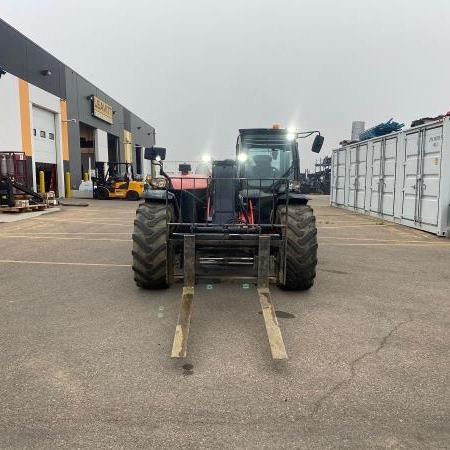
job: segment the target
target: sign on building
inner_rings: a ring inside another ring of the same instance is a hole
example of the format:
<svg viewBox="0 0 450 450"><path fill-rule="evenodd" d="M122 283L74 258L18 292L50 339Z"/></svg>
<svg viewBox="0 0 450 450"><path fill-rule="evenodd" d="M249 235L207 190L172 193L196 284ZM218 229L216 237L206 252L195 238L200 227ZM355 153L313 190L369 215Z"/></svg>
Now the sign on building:
<svg viewBox="0 0 450 450"><path fill-rule="evenodd" d="M102 100L96 96L92 96L92 115L110 124L114 123L113 122L113 111L112 107Z"/></svg>

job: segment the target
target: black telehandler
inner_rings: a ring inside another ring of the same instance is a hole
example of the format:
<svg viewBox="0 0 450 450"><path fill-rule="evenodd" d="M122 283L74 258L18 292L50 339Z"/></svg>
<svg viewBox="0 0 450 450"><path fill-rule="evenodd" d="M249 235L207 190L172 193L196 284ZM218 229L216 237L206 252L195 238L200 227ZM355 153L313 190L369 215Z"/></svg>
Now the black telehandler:
<svg viewBox="0 0 450 450"><path fill-rule="evenodd" d="M167 176L162 165L167 152L164 148L154 147L145 149L145 157L159 167L160 176L152 179L152 189L142 195L145 201L137 210L133 236L133 266L135 282L139 287L153 289L164 288L177 281L184 281L181 305L172 351L172 357L185 357L195 283L233 282L256 284L265 321L273 358L287 359L286 352L270 295L269 285L274 282L283 290L305 290L312 287L316 273L317 257L317 233L313 211L308 204L308 197L300 193L300 174L298 140L316 134L312 147L313 152L320 152L324 139L318 131L301 132L274 127L270 128L241 129L237 138L235 159L212 161L212 175Z"/></svg>

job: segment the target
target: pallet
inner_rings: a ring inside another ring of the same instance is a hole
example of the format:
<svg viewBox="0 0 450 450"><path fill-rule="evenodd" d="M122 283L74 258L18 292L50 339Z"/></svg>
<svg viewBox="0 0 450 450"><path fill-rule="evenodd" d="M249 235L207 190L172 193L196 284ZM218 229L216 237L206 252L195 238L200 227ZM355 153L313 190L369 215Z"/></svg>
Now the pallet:
<svg viewBox="0 0 450 450"><path fill-rule="evenodd" d="M45 204L37 204L35 205L30 205L26 207L16 207L0 206L0 212L5 213L20 213L24 212L41 211L47 209L47 205Z"/></svg>

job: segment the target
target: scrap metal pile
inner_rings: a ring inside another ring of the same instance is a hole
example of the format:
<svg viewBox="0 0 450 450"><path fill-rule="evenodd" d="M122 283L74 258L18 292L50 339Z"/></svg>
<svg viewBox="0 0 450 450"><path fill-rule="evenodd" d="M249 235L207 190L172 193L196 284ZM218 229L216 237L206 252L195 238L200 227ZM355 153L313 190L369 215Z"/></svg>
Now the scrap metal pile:
<svg viewBox="0 0 450 450"><path fill-rule="evenodd" d="M315 171L313 172L305 171L305 173L301 174L301 193L308 194L312 193L330 195L331 173L331 156L327 156L322 159L316 160L315 165Z"/></svg>
<svg viewBox="0 0 450 450"><path fill-rule="evenodd" d="M379 124L371 128L366 130L359 135L359 140L361 141L377 137L383 136L390 133L394 132L399 131L403 128L405 124L396 122L391 118L390 120L384 123Z"/></svg>

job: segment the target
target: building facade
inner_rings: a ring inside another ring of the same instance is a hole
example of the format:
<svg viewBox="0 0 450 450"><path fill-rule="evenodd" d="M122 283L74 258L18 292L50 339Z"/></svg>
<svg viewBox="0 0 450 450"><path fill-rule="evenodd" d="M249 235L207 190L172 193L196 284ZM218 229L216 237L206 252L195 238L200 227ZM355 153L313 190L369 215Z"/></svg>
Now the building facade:
<svg viewBox="0 0 450 450"><path fill-rule="evenodd" d="M45 190L56 190L61 198L65 192L65 171L71 174L71 188L77 190L84 176L92 176L97 161L110 162L128 162L133 164L135 173L145 176L151 171L144 158L144 148L155 144L155 129L80 75L31 41L0 18L0 160L8 155L26 160L26 184L36 190L39 182L39 171L45 172ZM0 165L3 174L7 163Z"/></svg>

